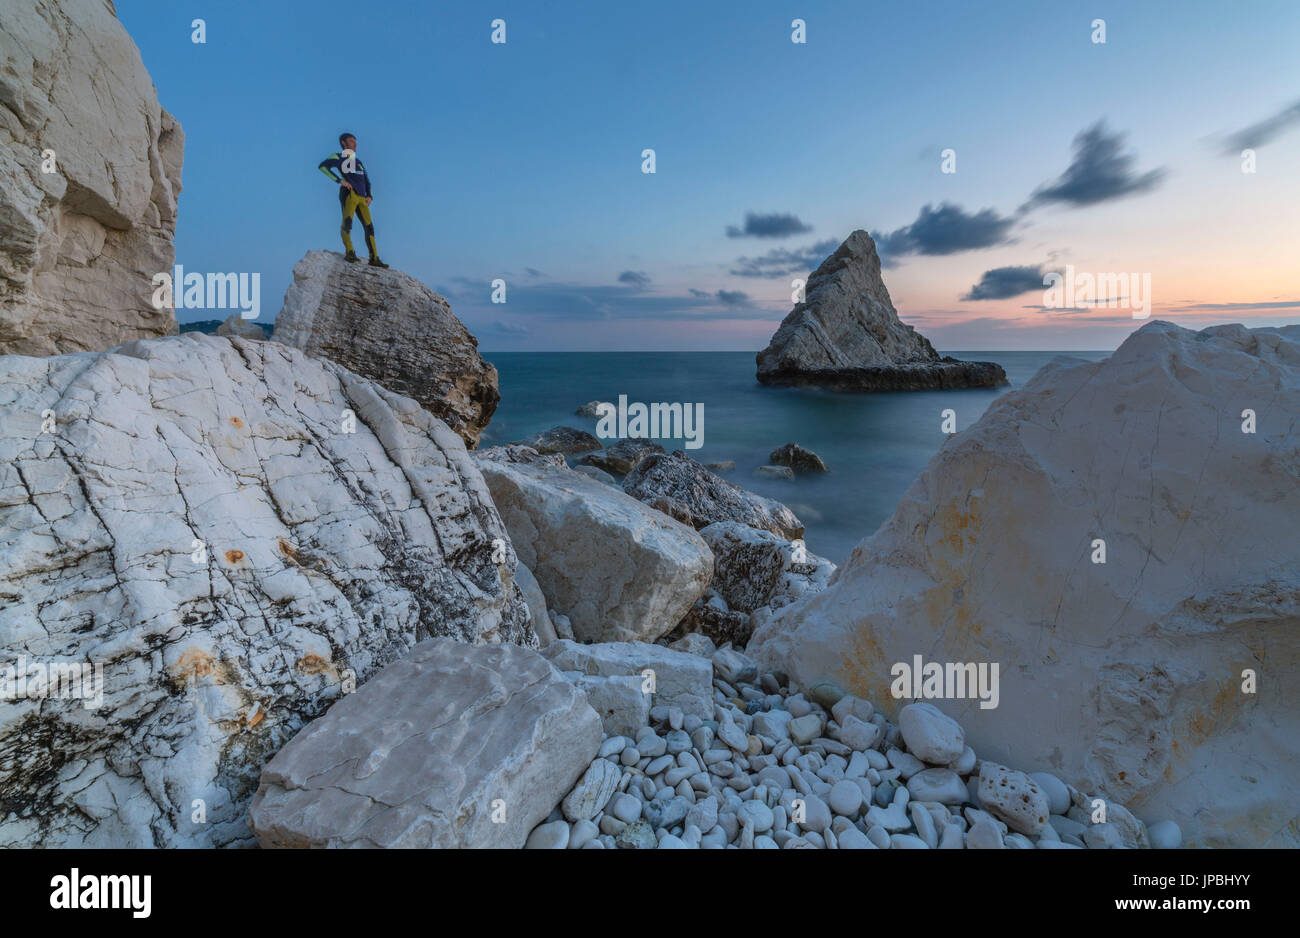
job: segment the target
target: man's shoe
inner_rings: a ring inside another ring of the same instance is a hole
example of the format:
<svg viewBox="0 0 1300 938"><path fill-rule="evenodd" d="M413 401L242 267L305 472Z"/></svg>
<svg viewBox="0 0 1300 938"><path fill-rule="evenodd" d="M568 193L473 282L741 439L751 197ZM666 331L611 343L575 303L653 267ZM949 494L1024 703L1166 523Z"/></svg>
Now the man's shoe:
<svg viewBox="0 0 1300 938"><path fill-rule="evenodd" d="M383 262L376 256L371 256L369 260L369 266L381 268L387 268L390 266Z"/></svg>
<svg viewBox="0 0 1300 938"><path fill-rule="evenodd" d="M345 261L352 262L360 261L358 255L354 252L349 251L345 255Z"/></svg>

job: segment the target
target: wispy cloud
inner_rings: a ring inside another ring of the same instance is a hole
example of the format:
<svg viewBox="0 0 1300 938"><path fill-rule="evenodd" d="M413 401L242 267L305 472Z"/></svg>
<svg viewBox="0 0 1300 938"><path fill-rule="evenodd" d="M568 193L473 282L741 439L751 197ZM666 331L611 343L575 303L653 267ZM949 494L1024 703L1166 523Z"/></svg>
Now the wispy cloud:
<svg viewBox="0 0 1300 938"><path fill-rule="evenodd" d="M985 271L978 282L961 299L965 301L973 301L1011 298L1035 290L1042 290L1044 286L1043 279L1046 273L1040 266L1006 266Z"/></svg>
<svg viewBox="0 0 1300 938"><path fill-rule="evenodd" d="M773 279L808 273L816 268L838 247L840 242L834 239L828 239L800 249L777 248L757 257L739 257L730 271L733 276Z"/></svg>
<svg viewBox="0 0 1300 938"><path fill-rule="evenodd" d="M1074 156L1070 165L1056 181L1038 187L1020 210L1023 212L1040 205L1057 202L1076 207L1086 206L1154 189L1165 175L1165 169L1156 169L1143 173L1135 172L1136 154L1122 151L1123 134L1109 132L1103 120L1080 132L1074 139Z"/></svg>
<svg viewBox="0 0 1300 938"><path fill-rule="evenodd" d="M1293 127L1300 126L1300 99L1271 116L1231 134L1224 142L1223 148L1224 154L1235 155L1245 148L1256 148L1275 139Z"/></svg>
<svg viewBox="0 0 1300 938"><path fill-rule="evenodd" d="M651 282L650 276L644 272L627 270L621 273L618 278L618 282L641 288L647 287Z"/></svg>
<svg viewBox="0 0 1300 938"><path fill-rule="evenodd" d="M887 267L898 258L909 254L944 255L1013 243L1011 233L1015 223L1015 218L1003 216L993 209L987 208L975 213L969 213L959 206L944 202L936 210L929 203L921 209L915 221L908 225L887 233L872 233L883 263Z"/></svg>
<svg viewBox="0 0 1300 938"><path fill-rule="evenodd" d="M760 238L785 238L813 231L812 227L804 223L796 215L785 213L757 214L758 213L747 213L743 227L727 226L726 235L730 238L755 237Z"/></svg>
<svg viewBox="0 0 1300 938"><path fill-rule="evenodd" d="M492 304L487 279L453 278L458 288L444 292L458 316L491 322L494 330L519 332L541 322L586 322L616 320L706 321L711 320L772 320L774 312L761 307L745 292L721 289L710 291L692 288L682 295L660 295L646 292L642 285L547 282L508 286L506 304Z"/></svg>
<svg viewBox="0 0 1300 938"><path fill-rule="evenodd" d="M1264 302L1212 303L1196 303L1170 308L1170 312L1247 312L1257 310L1300 310L1300 299Z"/></svg>

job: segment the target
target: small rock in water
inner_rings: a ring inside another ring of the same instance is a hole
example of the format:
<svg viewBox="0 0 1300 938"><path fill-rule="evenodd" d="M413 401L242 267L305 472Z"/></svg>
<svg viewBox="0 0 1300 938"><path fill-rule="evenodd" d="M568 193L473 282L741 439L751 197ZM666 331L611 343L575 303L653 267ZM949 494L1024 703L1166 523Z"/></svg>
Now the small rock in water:
<svg viewBox="0 0 1300 938"><path fill-rule="evenodd" d="M793 472L812 472L823 473L828 471L824 462L817 454L794 443L788 443L770 453L769 460L772 464L789 467Z"/></svg>
<svg viewBox="0 0 1300 938"><path fill-rule="evenodd" d="M768 478L788 480L794 480L794 473L790 468L782 466L763 465L758 467L754 471L754 475Z"/></svg>

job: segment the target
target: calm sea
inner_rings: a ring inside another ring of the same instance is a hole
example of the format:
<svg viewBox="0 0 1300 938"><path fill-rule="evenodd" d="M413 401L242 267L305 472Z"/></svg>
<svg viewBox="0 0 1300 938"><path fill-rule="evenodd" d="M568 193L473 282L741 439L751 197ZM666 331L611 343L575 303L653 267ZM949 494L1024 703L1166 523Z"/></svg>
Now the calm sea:
<svg viewBox="0 0 1300 938"><path fill-rule="evenodd" d="M941 410L953 408L960 430L969 427L1001 393L1023 386L1042 366L1060 354L1096 361L1109 352L945 352L958 358L999 362L1005 369L1011 385L1001 389L863 394L763 387L756 382L753 352L672 353L484 353L499 370L502 401L483 437L483 446L515 441L538 431L565 424L595 433L596 419L575 416L576 407L591 400L615 400L624 393L630 402L703 403L703 447L686 452L700 462L735 461L736 469L723 477L789 505L806 525L808 549L837 563L892 514L902 494L942 444ZM768 463L768 453L790 441L819 453L831 471L823 476L799 476L793 481L763 479L752 474L756 467ZM659 439L666 449L681 448L681 440Z"/></svg>

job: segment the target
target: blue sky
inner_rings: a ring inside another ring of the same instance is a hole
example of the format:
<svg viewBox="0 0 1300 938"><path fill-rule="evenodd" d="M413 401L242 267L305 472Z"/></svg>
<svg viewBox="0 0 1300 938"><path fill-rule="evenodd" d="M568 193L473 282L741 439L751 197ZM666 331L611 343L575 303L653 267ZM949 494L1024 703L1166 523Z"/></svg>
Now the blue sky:
<svg viewBox="0 0 1300 938"><path fill-rule="evenodd" d="M372 209L384 259L445 294L486 350L760 349L791 306L791 284L855 227L895 236L885 279L900 313L943 349L1112 348L1137 324L1125 310L1043 311L1041 286L1009 297L999 285L1057 267L1150 273L1154 315L1195 327L1228 320L1258 325L1300 321L1300 112L1299 3L1258 0L1232 8L1219 3L882 3L878 2L610 3L189 2L118 0L118 15L138 46L163 102L187 133L176 259L189 270L260 272L264 319L277 311L295 263L309 248L339 248L336 191L315 169L343 129L354 132L377 193ZM790 231L785 237L731 237L750 214L797 218L756 228ZM1257 157L1257 172L1243 174L1233 135L1248 129ZM490 281L507 281L507 303L490 303ZM795 17L807 21L807 44L789 41ZM493 18L506 20L506 44L490 43ZM957 173L940 172L942 149L955 149ZM206 44L190 41L193 18L206 20ZM644 148L656 150L656 174L641 173ZM1106 44L1090 39L1095 18L1106 20ZM181 319L223 318L222 314L185 310Z"/></svg>

